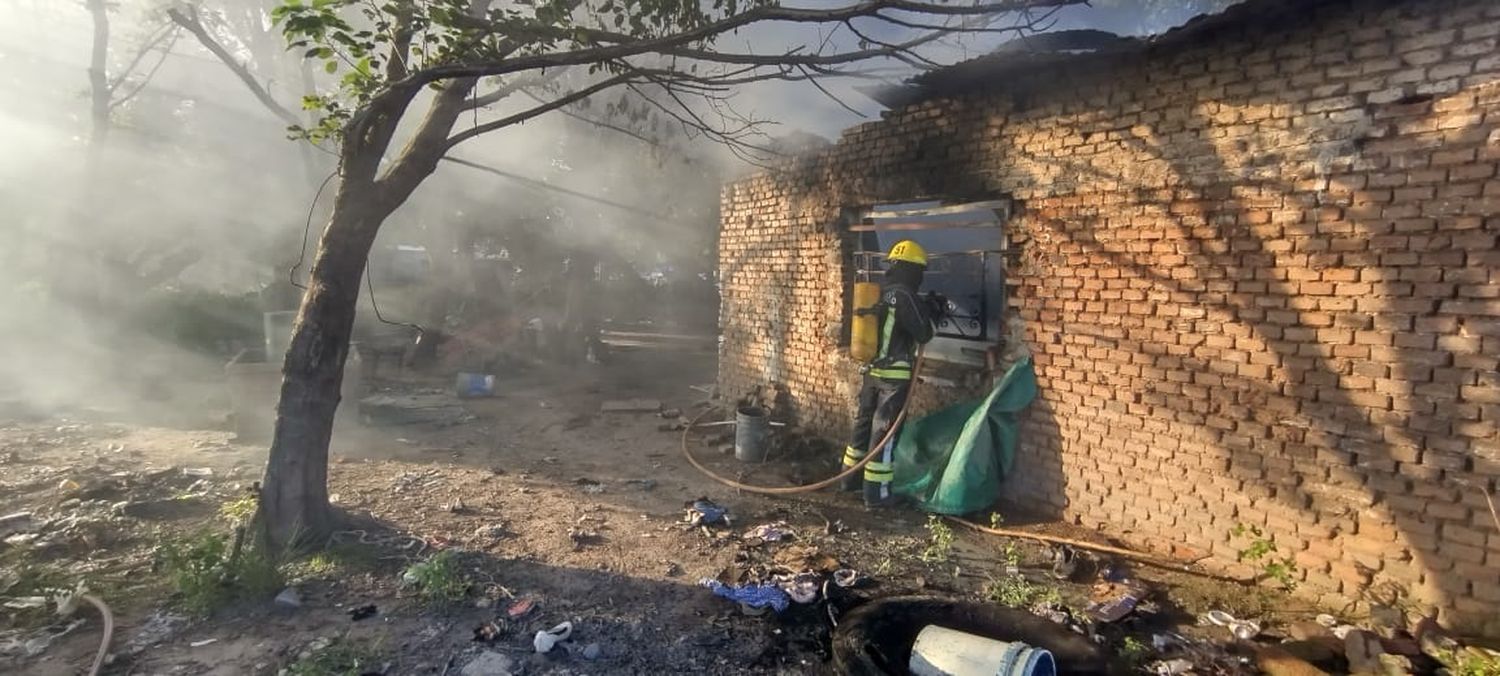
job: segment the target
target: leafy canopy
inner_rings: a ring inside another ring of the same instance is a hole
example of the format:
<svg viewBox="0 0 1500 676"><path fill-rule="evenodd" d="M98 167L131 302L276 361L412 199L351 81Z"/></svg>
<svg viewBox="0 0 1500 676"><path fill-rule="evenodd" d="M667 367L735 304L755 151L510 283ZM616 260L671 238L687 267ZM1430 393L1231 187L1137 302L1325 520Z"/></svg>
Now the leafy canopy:
<svg viewBox="0 0 1500 676"><path fill-rule="evenodd" d="M320 122L311 129L293 127L293 133L317 142L338 137L353 113L393 83L424 69L444 65L500 62L508 58L569 51L676 35L758 7L776 5L776 0L518 0L488 3L477 0L288 0L272 11L273 22L282 29L291 50L303 50L303 57L321 62L324 72L339 76L333 90L303 98L304 109L320 112ZM625 65L617 62L591 63L589 72L618 72ZM488 6L477 13L473 6Z"/></svg>

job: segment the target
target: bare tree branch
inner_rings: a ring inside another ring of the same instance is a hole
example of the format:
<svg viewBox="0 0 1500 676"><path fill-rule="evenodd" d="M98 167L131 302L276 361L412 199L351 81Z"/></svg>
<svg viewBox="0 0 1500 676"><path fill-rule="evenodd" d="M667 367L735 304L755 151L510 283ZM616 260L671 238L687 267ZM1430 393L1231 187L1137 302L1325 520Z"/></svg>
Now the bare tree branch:
<svg viewBox="0 0 1500 676"><path fill-rule="evenodd" d="M171 20L193 35L199 43L221 61L239 79L244 83L251 92L267 109L290 125L299 125L301 121L296 114L279 103L270 93L267 88L261 85L245 65L235 60L228 50L213 37L199 19L196 10L186 4L168 9L167 13Z"/></svg>
<svg viewBox="0 0 1500 676"><path fill-rule="evenodd" d="M810 23L838 23L888 10L958 17L979 17L1014 11L1077 4L1084 0L1007 0L969 5L941 5L911 0L867 0L859 3L831 9L790 8L771 5L759 7L686 31L656 38L640 39L628 35L593 29L573 29L573 33L600 42L616 42L607 45L483 62L437 66L419 71L408 78L418 84L450 78L496 75L561 66L607 62L645 54L659 54L709 63L776 66L835 65L888 56L934 41L947 33L939 30L887 48L857 50L833 54L800 54L796 50L778 55L764 55L722 52L688 47L752 24L775 22Z"/></svg>
<svg viewBox="0 0 1500 676"><path fill-rule="evenodd" d="M642 133L625 127L579 114L563 108L558 110L560 114L596 127L617 132L640 141L656 148L663 147L661 142ZM542 105L548 102L527 90L520 90L522 94Z"/></svg>
<svg viewBox="0 0 1500 676"><path fill-rule="evenodd" d="M411 0L397 0L393 5L395 31L392 37L392 48L387 64L387 78L391 81L400 80L408 74L411 45L414 34L414 10Z"/></svg>
<svg viewBox="0 0 1500 676"><path fill-rule="evenodd" d="M500 85L494 90L484 95L471 98L463 107L464 111L485 107L500 101L523 89L543 85L556 79L565 73L567 69L556 69L549 73L533 74L527 77L513 79Z"/></svg>
<svg viewBox="0 0 1500 676"><path fill-rule="evenodd" d="M171 38L174 42L178 27L169 22L157 27L151 37L141 45L125 68L121 70L108 86L108 91L113 92L125 82L128 77L148 54L164 41Z"/></svg>
<svg viewBox="0 0 1500 676"><path fill-rule="evenodd" d="M631 76L619 75L599 82L539 106L503 118L479 125L455 134L445 142L445 150L450 149L467 140L491 131L523 122L550 111L558 109L609 88L631 82Z"/></svg>
<svg viewBox="0 0 1500 676"><path fill-rule="evenodd" d="M110 104L111 109L120 107L132 99L146 87L165 62L176 42L179 34L178 27L172 26L170 31L171 39L161 51L158 59L133 88L122 95L114 96Z"/></svg>

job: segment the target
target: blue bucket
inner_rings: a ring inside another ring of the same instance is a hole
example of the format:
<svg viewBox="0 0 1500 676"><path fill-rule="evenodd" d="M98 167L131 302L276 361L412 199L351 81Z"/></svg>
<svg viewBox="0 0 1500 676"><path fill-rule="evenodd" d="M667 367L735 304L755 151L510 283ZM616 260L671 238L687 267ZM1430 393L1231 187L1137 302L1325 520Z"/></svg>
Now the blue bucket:
<svg viewBox="0 0 1500 676"><path fill-rule="evenodd" d="M495 376L486 374L464 373L458 373L456 379L456 394L461 397L484 397L493 396L495 389Z"/></svg>

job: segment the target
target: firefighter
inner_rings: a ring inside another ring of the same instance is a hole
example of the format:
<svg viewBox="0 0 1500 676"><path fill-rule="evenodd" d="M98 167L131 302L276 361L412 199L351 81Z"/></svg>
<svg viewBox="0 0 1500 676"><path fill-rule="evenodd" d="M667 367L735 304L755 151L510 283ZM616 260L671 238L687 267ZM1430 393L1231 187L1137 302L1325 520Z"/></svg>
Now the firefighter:
<svg viewBox="0 0 1500 676"><path fill-rule="evenodd" d="M917 347L931 340L935 332L934 320L940 311L940 297L923 298L917 294L928 262L925 250L913 240L903 240L893 246L886 257L889 264L881 290L880 302L863 313L877 313L879 333L877 351L873 361L862 369L863 383L858 398L858 411L850 443L844 453L843 464L846 468L855 465L870 451L879 454L864 469L863 480L856 474L843 479L842 488L847 491L865 490L863 496L867 507L884 507L892 503L893 456L896 434L881 448L870 450L870 445L883 439L904 404L909 393Z"/></svg>

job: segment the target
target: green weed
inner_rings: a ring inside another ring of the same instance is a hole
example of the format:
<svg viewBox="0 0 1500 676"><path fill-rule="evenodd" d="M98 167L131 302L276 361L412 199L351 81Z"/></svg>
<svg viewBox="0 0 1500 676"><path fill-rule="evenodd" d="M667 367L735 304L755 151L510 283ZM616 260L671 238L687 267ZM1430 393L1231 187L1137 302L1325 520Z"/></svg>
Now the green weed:
<svg viewBox="0 0 1500 676"><path fill-rule="evenodd" d="M470 583L458 564L457 558L451 550L445 550L424 561L408 567L402 578L415 587L423 601L431 605L439 605L455 602L462 599L467 593Z"/></svg>
<svg viewBox="0 0 1500 676"><path fill-rule="evenodd" d="M289 665L283 672L288 676L360 676L361 674L381 672L380 663L384 656L377 646L340 638L332 641L325 646L313 649Z"/></svg>
<svg viewBox="0 0 1500 676"><path fill-rule="evenodd" d="M219 512L220 516L231 524L236 526L248 524L258 509L258 498L253 494L248 493L238 498L227 501L221 505Z"/></svg>
<svg viewBox="0 0 1500 676"><path fill-rule="evenodd" d="M275 561L259 547L246 546L238 553L233 552L229 538L220 533L205 532L182 539L169 540L157 549L157 564L175 589L178 604L185 610L198 615L206 615L237 601L270 597L285 585L285 577Z"/></svg>
<svg viewBox="0 0 1500 676"><path fill-rule="evenodd" d="M919 556L922 561L928 563L945 563L951 558L954 536L952 528L938 516L930 515L925 527L929 532L929 542Z"/></svg>
<svg viewBox="0 0 1500 676"><path fill-rule="evenodd" d="M1117 653L1121 660L1127 665L1131 672L1137 672L1151 654L1151 647L1132 636L1125 636L1120 643Z"/></svg>
<svg viewBox="0 0 1500 676"><path fill-rule="evenodd" d="M1452 676L1500 676L1500 655L1486 651L1457 649L1449 652L1439 660Z"/></svg>
<svg viewBox="0 0 1500 676"><path fill-rule="evenodd" d="M990 601L1008 607L1027 608L1037 605L1061 607L1066 605L1059 589L1051 586L1034 584L1021 575L1008 575L1002 578L990 580L984 587L983 594Z"/></svg>
<svg viewBox="0 0 1500 676"><path fill-rule="evenodd" d="M1289 591L1294 591L1298 585L1297 578L1298 569L1292 556L1277 556L1278 548L1274 541L1264 535L1260 528L1253 525L1239 524L1230 532L1233 537L1250 539L1248 545L1239 551L1238 560L1242 562L1256 563L1261 566L1262 577L1275 580Z"/></svg>
<svg viewBox="0 0 1500 676"><path fill-rule="evenodd" d="M990 515L990 527L997 529L1002 527L1005 521L1004 516L998 512L992 512Z"/></svg>

